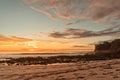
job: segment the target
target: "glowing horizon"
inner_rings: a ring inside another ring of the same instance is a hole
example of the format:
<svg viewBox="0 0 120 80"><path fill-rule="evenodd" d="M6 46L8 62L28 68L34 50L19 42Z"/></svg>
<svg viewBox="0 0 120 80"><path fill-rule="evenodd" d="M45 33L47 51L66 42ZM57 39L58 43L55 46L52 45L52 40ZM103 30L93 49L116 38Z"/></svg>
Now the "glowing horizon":
<svg viewBox="0 0 120 80"><path fill-rule="evenodd" d="M1 40L0 43L1 44L0 47L1 51L0 49L0 53L11 52L18 52L16 53L23 52L21 53L27 52L29 53L32 52L30 53L35 52L73 52L88 51L93 50L93 45L90 45L86 43L74 42L57 41L47 40L35 40L23 38L15 37L5 37L4 35L3 41ZM2 39L3 36L1 36L1 38Z"/></svg>

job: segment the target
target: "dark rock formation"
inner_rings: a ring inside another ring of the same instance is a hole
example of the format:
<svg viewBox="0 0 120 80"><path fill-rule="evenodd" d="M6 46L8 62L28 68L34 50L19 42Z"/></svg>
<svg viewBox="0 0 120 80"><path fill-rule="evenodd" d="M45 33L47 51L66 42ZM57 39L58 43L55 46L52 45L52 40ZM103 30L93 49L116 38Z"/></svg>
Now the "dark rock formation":
<svg viewBox="0 0 120 80"><path fill-rule="evenodd" d="M95 51L105 51L110 49L111 45L111 43L106 41L95 45Z"/></svg>
<svg viewBox="0 0 120 80"><path fill-rule="evenodd" d="M113 41L112 40L110 50L113 52L120 52L120 39L117 39Z"/></svg>
<svg viewBox="0 0 120 80"><path fill-rule="evenodd" d="M101 53L99 54L106 53L120 53L120 39L116 39L110 42L109 41L105 41L101 43L95 45L95 50L96 54L97 54Z"/></svg>

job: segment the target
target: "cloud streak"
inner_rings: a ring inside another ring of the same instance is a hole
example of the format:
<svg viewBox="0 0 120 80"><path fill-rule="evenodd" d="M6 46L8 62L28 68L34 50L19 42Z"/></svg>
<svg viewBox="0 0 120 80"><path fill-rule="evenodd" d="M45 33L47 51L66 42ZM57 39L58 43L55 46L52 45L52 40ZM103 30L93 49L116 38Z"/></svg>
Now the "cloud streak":
<svg viewBox="0 0 120 80"><path fill-rule="evenodd" d="M77 45L72 46L78 48L82 47L86 47L87 46Z"/></svg>
<svg viewBox="0 0 120 80"><path fill-rule="evenodd" d="M32 6L31 5L31 9L36 10L34 11L40 12L46 15L50 18L54 20L56 20L55 16L54 15L50 15L52 14L43 10L38 9Z"/></svg>
<svg viewBox="0 0 120 80"><path fill-rule="evenodd" d="M0 41L12 41L21 42L32 41L32 39L24 38L14 36L10 36L8 37L9 36L0 35Z"/></svg>
<svg viewBox="0 0 120 80"><path fill-rule="evenodd" d="M49 34L49 37L56 38L62 38L69 39L82 38L94 37L103 36L113 36L115 33L116 35L115 36L118 36L120 32L120 25L115 25L117 26L114 26L110 28L105 29L100 31L97 31L97 32L84 29L79 29L69 28L62 32L54 32Z"/></svg>

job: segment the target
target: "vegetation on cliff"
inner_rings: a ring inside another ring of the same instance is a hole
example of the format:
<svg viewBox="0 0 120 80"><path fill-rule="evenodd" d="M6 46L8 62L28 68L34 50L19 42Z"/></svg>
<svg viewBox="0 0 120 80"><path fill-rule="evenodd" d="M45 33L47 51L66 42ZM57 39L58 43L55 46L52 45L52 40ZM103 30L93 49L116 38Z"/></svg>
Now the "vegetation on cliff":
<svg viewBox="0 0 120 80"><path fill-rule="evenodd" d="M100 54L99 53L101 54L101 52L104 53L115 53L113 54L118 53L120 53L120 39L116 39L112 41L105 41L95 45L95 50L96 54Z"/></svg>

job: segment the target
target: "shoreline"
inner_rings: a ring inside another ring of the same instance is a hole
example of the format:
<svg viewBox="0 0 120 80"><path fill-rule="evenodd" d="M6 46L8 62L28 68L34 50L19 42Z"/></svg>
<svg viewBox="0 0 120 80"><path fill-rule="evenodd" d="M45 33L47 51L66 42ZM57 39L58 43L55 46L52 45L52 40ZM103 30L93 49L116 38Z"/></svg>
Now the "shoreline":
<svg viewBox="0 0 120 80"><path fill-rule="evenodd" d="M92 54L78 55L64 55L52 56L48 56L40 57L42 56L32 57L27 56L29 57L12 58L7 58L7 60L1 60L0 63L1 64L5 65L3 64L10 65L39 65L37 64L44 65L58 63L75 63L83 61L93 61L104 60L119 59L120 59L120 54L111 53L107 54L109 53L105 54L101 54L101 55L96 54Z"/></svg>

